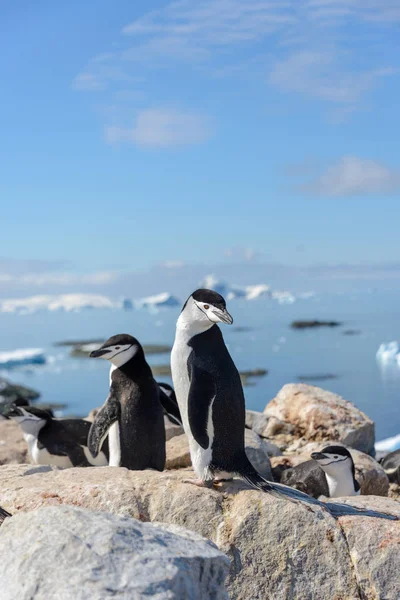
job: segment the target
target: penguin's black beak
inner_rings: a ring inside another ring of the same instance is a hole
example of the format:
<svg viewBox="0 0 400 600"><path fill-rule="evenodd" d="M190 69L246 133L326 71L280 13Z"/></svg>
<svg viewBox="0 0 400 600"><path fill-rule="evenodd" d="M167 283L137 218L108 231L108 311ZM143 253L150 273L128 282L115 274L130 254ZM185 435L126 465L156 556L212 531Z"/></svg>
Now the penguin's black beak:
<svg viewBox="0 0 400 600"><path fill-rule="evenodd" d="M7 419L11 418L12 417L17 417L22 416L22 411L17 407L13 405L9 405L5 411L3 412L3 416Z"/></svg>
<svg viewBox="0 0 400 600"><path fill-rule="evenodd" d="M312 453L311 454L311 458L314 460L321 460L329 458L323 453L321 452L314 452Z"/></svg>
<svg viewBox="0 0 400 600"><path fill-rule="evenodd" d="M226 324L232 324L233 322L233 318L228 312L226 309L221 310L216 308L213 308L212 312L217 316L220 321Z"/></svg>
<svg viewBox="0 0 400 600"><path fill-rule="evenodd" d="M103 356L109 353L110 351L110 349L101 349L100 347L100 349L92 351L89 356L89 357L94 358L98 358Z"/></svg>

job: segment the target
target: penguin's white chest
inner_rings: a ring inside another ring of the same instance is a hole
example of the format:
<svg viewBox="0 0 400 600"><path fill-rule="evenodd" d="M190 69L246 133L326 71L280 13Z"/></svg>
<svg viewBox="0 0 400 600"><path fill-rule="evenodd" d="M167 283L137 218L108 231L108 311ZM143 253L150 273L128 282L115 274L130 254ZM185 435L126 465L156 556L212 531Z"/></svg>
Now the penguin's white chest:
<svg viewBox="0 0 400 600"><path fill-rule="evenodd" d="M340 477L333 477L326 473L326 477L328 485L330 498L351 496L360 495L360 490L356 492L354 488L353 476L349 473L342 473Z"/></svg>
<svg viewBox="0 0 400 600"><path fill-rule="evenodd" d="M213 478L209 470L212 457L212 447L214 435L214 430L212 416L212 401L209 408L207 431L210 442L207 449L202 448L196 441L193 436L190 427L188 415L188 401L190 385L188 370L188 359L193 349L186 342L177 335L171 354L171 369L174 388L182 419L184 430L188 438L193 469L202 480Z"/></svg>

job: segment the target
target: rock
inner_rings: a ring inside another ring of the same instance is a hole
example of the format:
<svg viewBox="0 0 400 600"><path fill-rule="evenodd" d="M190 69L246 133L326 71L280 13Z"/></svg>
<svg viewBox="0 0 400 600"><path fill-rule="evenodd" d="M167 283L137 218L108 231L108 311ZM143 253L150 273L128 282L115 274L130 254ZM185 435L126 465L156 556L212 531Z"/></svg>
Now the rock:
<svg viewBox="0 0 400 600"><path fill-rule="evenodd" d="M17 423L12 420L2 420L0 423L0 465L9 464L17 464L26 463L30 460L28 455L27 446L20 427Z"/></svg>
<svg viewBox="0 0 400 600"><path fill-rule="evenodd" d="M389 491L388 493L389 497L398 501L400 501L400 484L394 483L390 483L389 486Z"/></svg>
<svg viewBox="0 0 400 600"><path fill-rule="evenodd" d="M224 582L229 569L229 561L215 546L199 536L177 526L164 528L161 524L142 523L134 519L68 506L42 508L28 515L23 513L5 521L0 540L0 560L1 594L2 600L49 600L54 598L88 600L113 598L117 597L125 600L153 597L159 599L227 600Z"/></svg>
<svg viewBox="0 0 400 600"><path fill-rule="evenodd" d="M4 402L8 404L20 400L25 400L29 402L36 399L40 397L40 393L30 388L16 384L14 384L5 379L0 376L0 396L1 402Z"/></svg>
<svg viewBox="0 0 400 600"><path fill-rule="evenodd" d="M300 320L291 322L291 327L295 329L315 328L318 327L336 327L341 325L342 323L335 321L312 320Z"/></svg>
<svg viewBox="0 0 400 600"><path fill-rule="evenodd" d="M367 599L398 600L400 596L400 580L399 576L400 552L400 521L395 522L383 519L373 519L359 515L355 516L347 515L339 518L339 524L346 538L355 572L359 583L360 597ZM351 504L361 507L383 512L388 512L400 518L400 505L387 498L374 498L358 497L351 499Z"/></svg>
<svg viewBox="0 0 400 600"><path fill-rule="evenodd" d="M279 420L274 417L269 417L263 413L260 413L256 411L246 410L246 428L251 429L260 436L264 438L272 437L278 433L285 436L286 435L290 440L294 428L289 424ZM270 441L270 447L272 454L269 456L281 454L280 447Z"/></svg>
<svg viewBox="0 0 400 600"><path fill-rule="evenodd" d="M333 393L314 386L303 384L287 384L280 391L274 399L265 407L264 414L268 417L274 417L278 420L290 424L294 429L290 440L288 435L278 432L268 437L280 447L284 446L287 452L293 452L299 450L309 442L320 441L341 442L346 445L366 453L373 455L375 438L374 423L351 403Z"/></svg>
<svg viewBox="0 0 400 600"><path fill-rule="evenodd" d="M179 469L191 466L191 461L188 440L186 434L183 434L176 436L169 439L166 444L166 469Z"/></svg>
<svg viewBox="0 0 400 600"><path fill-rule="evenodd" d="M368 455L352 448L348 447L354 461L356 473L356 478L360 485L362 495L388 496L389 480L381 465L374 459ZM330 444L318 442L320 443L312 443L302 448L302 453L297 455L286 455L271 459L272 472L277 481L280 481L280 475L283 470L292 467L309 460L312 452L322 451L325 446ZM340 443L335 442L336 445L345 445Z"/></svg>
<svg viewBox="0 0 400 600"><path fill-rule="evenodd" d="M143 521L160 521L184 526L214 541L231 559L231 568L227 583L230 600L264 600L268 598L291 600L342 600L362 598L366 600L399 598L398 585L399 546L392 545L389 551L379 545L388 543L399 535L400 521L389 521L371 516L341 516L338 523L328 512L317 507L312 511L306 510L302 504L283 501L249 488L242 482L236 481L222 484L216 489L205 489L181 483L189 474L184 471L131 471L121 468L109 467L57 470L50 467L37 468L24 465L8 465L0 467L1 504L8 511L31 511L45 505L69 504L122 515L128 515ZM397 514L400 508L396 501L382 498L367 497L348 499L355 503ZM360 551L360 560L354 557L358 543L352 532L353 525L364 544L371 543L377 555L369 555L367 549ZM357 578L362 569L366 568L371 560L371 575ZM376 593L370 590L371 577L376 584ZM384 595L383 591L394 590L397 595ZM387 578L383 583L379 578L383 572ZM346 541L343 536L342 527L346 528ZM15 553L10 552L11 561Z"/></svg>
<svg viewBox="0 0 400 600"><path fill-rule="evenodd" d="M175 424L170 421L168 417L164 416L165 429L166 435L166 441L168 441L174 437L182 435L184 432L183 427Z"/></svg>
<svg viewBox="0 0 400 600"><path fill-rule="evenodd" d="M245 431L245 451L248 458L254 467L262 476L268 480L273 481L273 479L270 462L268 454L268 444L255 433L247 428Z"/></svg>

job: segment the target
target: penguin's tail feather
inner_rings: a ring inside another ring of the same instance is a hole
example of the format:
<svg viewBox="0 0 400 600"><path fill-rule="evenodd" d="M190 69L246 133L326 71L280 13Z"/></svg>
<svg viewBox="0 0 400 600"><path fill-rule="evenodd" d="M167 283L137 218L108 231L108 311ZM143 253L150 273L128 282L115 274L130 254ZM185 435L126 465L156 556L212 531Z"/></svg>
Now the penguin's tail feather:
<svg viewBox="0 0 400 600"><path fill-rule="evenodd" d="M326 508L321 502L305 493L291 487L282 484L270 482L263 478L255 469L252 468L242 473L238 473L242 478L254 488L269 494L281 500L287 500L295 503L302 502L308 505L321 506L322 508Z"/></svg>

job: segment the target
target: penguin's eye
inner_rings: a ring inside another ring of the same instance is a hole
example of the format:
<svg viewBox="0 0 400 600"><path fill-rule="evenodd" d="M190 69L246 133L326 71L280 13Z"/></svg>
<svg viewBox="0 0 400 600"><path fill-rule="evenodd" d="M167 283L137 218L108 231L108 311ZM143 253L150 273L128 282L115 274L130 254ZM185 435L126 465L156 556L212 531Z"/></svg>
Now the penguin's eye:
<svg viewBox="0 0 400 600"><path fill-rule="evenodd" d="M119 350L120 348L121 347L117 346L116 345L115 350Z"/></svg>
<svg viewBox="0 0 400 600"><path fill-rule="evenodd" d="M334 459L338 459L338 456L336 455L335 454Z"/></svg>
<svg viewBox="0 0 400 600"><path fill-rule="evenodd" d="M205 304L204 307L207 311L209 309L209 305Z"/></svg>

